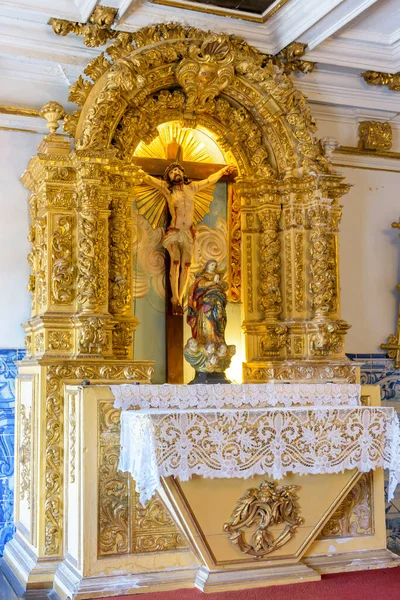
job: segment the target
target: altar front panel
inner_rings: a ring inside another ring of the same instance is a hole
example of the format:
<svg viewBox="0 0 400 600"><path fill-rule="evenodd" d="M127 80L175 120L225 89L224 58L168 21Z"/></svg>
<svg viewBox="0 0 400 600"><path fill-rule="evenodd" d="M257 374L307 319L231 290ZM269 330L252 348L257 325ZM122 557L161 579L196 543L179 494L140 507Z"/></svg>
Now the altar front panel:
<svg viewBox="0 0 400 600"><path fill-rule="evenodd" d="M368 564L384 567L397 564L385 545L383 474L379 469L370 474L372 495L370 506L372 526L365 536L346 532L345 537L334 539L324 537L331 519L362 475L353 471L332 475L288 475L280 481L279 485L298 485L300 516L305 520L287 543L260 560L243 553L230 540L224 526L244 492L271 478L258 476L247 479L206 479L197 476L186 482L171 478L162 479L163 489L145 507L141 506L131 477L118 471L120 432L120 410L114 407L114 398L108 386L91 386L87 388L68 386L65 398L65 461L64 560L56 571L54 587L63 600L70 598L76 600L114 595L116 588L122 594L178 589L195 586L204 591L213 591L248 588L320 579L320 572L369 568ZM379 405L379 389L369 385L362 390L362 403L369 405ZM276 538L282 530L282 526L273 527L269 531ZM368 560L358 564L353 556L366 556ZM334 563L329 556L333 551L335 555ZM245 534L250 540L251 530Z"/></svg>

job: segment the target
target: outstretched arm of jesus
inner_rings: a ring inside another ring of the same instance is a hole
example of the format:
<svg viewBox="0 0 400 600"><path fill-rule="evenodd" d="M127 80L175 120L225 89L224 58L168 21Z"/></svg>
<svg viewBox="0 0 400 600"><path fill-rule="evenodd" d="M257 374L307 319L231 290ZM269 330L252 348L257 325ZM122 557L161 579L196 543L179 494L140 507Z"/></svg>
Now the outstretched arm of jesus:
<svg viewBox="0 0 400 600"><path fill-rule="evenodd" d="M236 169L232 166L226 166L220 170L210 176L206 179L200 181L194 182L192 184L196 191L199 191L217 183L222 176L232 174Z"/></svg>
<svg viewBox="0 0 400 600"><path fill-rule="evenodd" d="M143 182L152 187L160 191L165 194L169 193L168 192L168 187L166 183L164 181L154 177L145 173L144 177L143 178Z"/></svg>

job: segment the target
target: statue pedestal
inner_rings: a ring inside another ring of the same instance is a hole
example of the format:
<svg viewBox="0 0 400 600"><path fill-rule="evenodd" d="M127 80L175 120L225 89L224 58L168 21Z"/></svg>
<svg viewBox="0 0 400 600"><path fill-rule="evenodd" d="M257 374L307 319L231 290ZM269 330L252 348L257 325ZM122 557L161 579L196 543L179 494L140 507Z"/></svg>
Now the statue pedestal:
<svg viewBox="0 0 400 600"><path fill-rule="evenodd" d="M26 504L17 497L17 534L6 546L5 561L24 587L54 589L62 599L81 600L91 598L196 587L204 591L232 590L320 579L322 573L395 566L400 563L400 558L387 551L384 513L383 472L379 469L368 474L351 471L330 475L288 475L278 482L282 486L298 485L299 516L304 519L290 539L261 560L242 552L230 539L224 528L239 500L249 488L257 488L269 477L259 476L248 479L208 479L195 477L185 483L171 477L162 480L162 489L143 508L131 477L118 471L120 448L120 410L114 407L114 398L108 386L66 386L62 419L63 437L63 462L61 522L63 556L55 561L33 560L37 539L24 530ZM363 404L379 405L379 387L363 386ZM275 539L281 534L284 524L269 529ZM17 472L16 490L20 490L21 466ZM32 503L40 503L40 499L32 493ZM248 542L251 535L245 530L245 536ZM38 482L32 479L33 490Z"/></svg>

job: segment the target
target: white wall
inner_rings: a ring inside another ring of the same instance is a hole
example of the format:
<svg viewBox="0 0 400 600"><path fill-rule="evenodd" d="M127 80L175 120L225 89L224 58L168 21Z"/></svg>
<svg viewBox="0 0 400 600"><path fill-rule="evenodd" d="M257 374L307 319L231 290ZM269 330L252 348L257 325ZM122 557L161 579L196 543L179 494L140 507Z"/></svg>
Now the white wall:
<svg viewBox="0 0 400 600"><path fill-rule="evenodd" d="M35 153L42 136L29 133L0 130L0 308L0 348L22 348L24 344L24 332L21 325L30 315L30 295L27 289L29 266L26 258L31 246L27 241L28 229L28 191L23 187L20 178L31 156Z"/></svg>
<svg viewBox="0 0 400 600"><path fill-rule="evenodd" d="M353 353L374 353L383 352L379 347L389 334L396 331L397 314L400 296L395 287L400 280L400 240L398 236L399 231L392 228L390 224L400 218L400 172L379 171L354 168L339 168L353 186L350 193L342 198L343 214L340 237L340 250L342 317L352 325L346 337L346 351Z"/></svg>

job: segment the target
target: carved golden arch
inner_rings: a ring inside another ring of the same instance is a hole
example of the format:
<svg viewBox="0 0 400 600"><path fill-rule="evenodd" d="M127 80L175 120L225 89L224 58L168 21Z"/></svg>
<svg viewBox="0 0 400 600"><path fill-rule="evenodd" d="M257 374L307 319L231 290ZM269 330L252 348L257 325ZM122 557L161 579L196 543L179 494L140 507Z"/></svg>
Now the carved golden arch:
<svg viewBox="0 0 400 600"><path fill-rule="evenodd" d="M244 301L247 363L244 372L245 379L251 381L275 378L347 379L349 371L344 364L343 340L348 326L340 318L337 232L341 214L337 199L349 189L332 169L320 143L314 137L315 125L304 97L293 85L289 77L268 58L242 40L173 24L145 28L134 34L119 33L107 52L112 60L112 64L102 54L88 65L84 72L92 81L80 77L71 89L70 98L83 108L64 122L64 129L75 136L76 155L96 160L105 159L114 163L120 172L128 172L131 178L135 170L131 162L134 150L140 140L148 143L157 136L157 126L167 121L178 120L188 127L204 126L211 131L222 149L235 159L240 174L235 187L241 203L242 263L242 283L246 291ZM291 364L277 367L275 362L285 360L308 361L306 374ZM334 369L327 364L332 357L338 363ZM310 361L319 363L316 369Z"/></svg>
<svg viewBox="0 0 400 600"><path fill-rule="evenodd" d="M158 135L157 125L177 119L187 127L201 126L211 131L219 147L237 163L239 174L235 186L236 203L230 230L235 239L236 256L230 279L236 281L235 299L240 299L240 279L242 283L246 340L245 380L354 380L354 372L346 363L342 344L348 326L340 318L338 250L338 228L342 211L337 201L348 189L340 175L333 171L320 143L313 136L315 126L304 96L294 88L290 79L274 62L240 39L170 24L143 29L133 34L120 32L107 50L111 63L103 53L90 63L71 88L69 98L82 108L64 119L64 130L75 138L74 150L56 133L46 137L45 147L32 161L24 180L38 198L44 198L42 209L32 203L32 223L36 236L31 261L34 269L32 317L62 308L63 316L57 319L69 343L49 346L50 333L39 338L39 320L27 324L27 354L52 358L61 349L71 359L90 357L132 359L132 335L137 322L132 312L132 189L140 180L140 172L131 158L139 141L148 143ZM61 249L56 252L59 239L69 246L67 263L60 272ZM43 187L45 169L53 171L54 186ZM68 294L49 293L56 280ZM38 190L49 191L46 199ZM53 187L63 192L54 196Z"/></svg>

